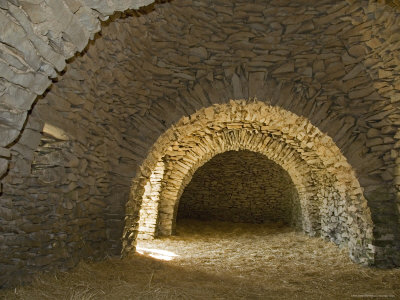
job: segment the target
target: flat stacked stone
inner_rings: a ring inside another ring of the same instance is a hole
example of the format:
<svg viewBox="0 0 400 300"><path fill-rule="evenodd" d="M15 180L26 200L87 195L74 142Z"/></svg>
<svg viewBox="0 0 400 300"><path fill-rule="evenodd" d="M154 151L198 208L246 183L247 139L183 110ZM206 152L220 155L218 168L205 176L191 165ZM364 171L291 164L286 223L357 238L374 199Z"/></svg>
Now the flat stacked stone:
<svg viewBox="0 0 400 300"><path fill-rule="evenodd" d="M0 277L0 285L38 271L73 266L83 257L103 257L106 253L117 254L123 248L120 240L126 216L127 227L137 227L139 215L125 211L132 178L149 177L153 169L142 165L155 141L173 124L203 108L232 99L258 99L306 118L314 126L331 137L351 166L360 184L356 189L366 198L374 221L374 239L375 263L384 266L399 265L400 171L398 150L400 146L399 81L398 11L375 1L334 1L293 3L289 1L194 1L178 0L132 11L152 1L116 1L62 0L46 1L0 1L0 174L2 184L0 188L1 265L5 275ZM344 198L339 186L335 191L319 191L314 196L319 199ZM329 209L322 213L340 220L341 209ZM114 15L99 35L101 20L105 20L116 11L125 11ZM300 140L306 135L315 134L307 126L295 136ZM302 150L313 147L311 142L300 144ZM322 170L327 164L316 160ZM328 232L342 232L333 226ZM207 111L210 118L216 112L212 109ZM329 166L332 156L325 154ZM334 239L347 238L342 233ZM241 124L230 124L232 130ZM344 205L339 201L333 207Z"/></svg>

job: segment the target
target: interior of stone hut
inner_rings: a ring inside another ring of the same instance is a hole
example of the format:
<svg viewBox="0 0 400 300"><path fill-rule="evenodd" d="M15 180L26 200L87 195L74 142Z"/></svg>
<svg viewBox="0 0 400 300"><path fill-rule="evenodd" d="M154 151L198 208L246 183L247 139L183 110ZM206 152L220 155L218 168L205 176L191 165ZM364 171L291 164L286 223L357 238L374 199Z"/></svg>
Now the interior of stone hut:
<svg viewBox="0 0 400 300"><path fill-rule="evenodd" d="M298 0L0 0L0 299L365 299L400 298L400 0Z"/></svg>

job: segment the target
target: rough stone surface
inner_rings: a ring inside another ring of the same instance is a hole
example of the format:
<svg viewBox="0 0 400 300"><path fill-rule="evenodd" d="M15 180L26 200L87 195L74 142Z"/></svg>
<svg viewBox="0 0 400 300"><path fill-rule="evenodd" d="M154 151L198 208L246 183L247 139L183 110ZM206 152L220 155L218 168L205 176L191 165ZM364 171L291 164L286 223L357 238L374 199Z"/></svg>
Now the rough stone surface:
<svg viewBox="0 0 400 300"><path fill-rule="evenodd" d="M132 250L137 233L149 236L164 236L174 233L178 204L184 189L188 185L197 169L217 155L229 151L247 150L261 154L282 167L289 175L299 196L297 204L300 208L301 229L311 235L319 235L335 243L349 248L351 259L364 264L374 264L376 247L372 237L372 222L369 210L361 188L353 170L331 138L322 133L306 119L278 107L274 107L261 102L237 101L231 100L229 104L214 105L200 110L188 117L184 117L159 137L141 167L141 173L137 175L133 182L131 198L126 207L126 220L123 238L123 253L127 254ZM141 206L152 207L154 211L145 217L154 218L143 222L137 222L137 218L144 215L138 210ZM153 182L160 187L154 190L155 195L148 197L154 191L148 188L149 176L158 178ZM162 172L155 173L160 164L164 164ZM148 228L142 224L153 224Z"/></svg>
<svg viewBox="0 0 400 300"><path fill-rule="evenodd" d="M30 109L36 94L41 96L51 83L49 78L56 78L59 72L64 71L66 64L66 60L74 56L76 52L81 52L100 30L100 22L106 20L117 11L121 12L131 9L137 9L152 4L153 0L107 0L102 1L80 0L56 0L48 1L41 0L37 1L9 1L0 6L0 36L0 71L1 75L0 88L0 107L7 102L8 109L15 110L24 116L20 122L7 117L8 127L3 127L2 117L0 120L0 146L10 146L18 137L26 117L26 112ZM29 100L25 102L23 107L19 106L21 99L21 93L28 95Z"/></svg>
<svg viewBox="0 0 400 300"><path fill-rule="evenodd" d="M248 151L231 151L217 155L196 171L191 181L185 189L179 201L179 206L176 218L192 218L206 220L219 220L231 222L245 222L249 223L278 222L296 225L299 220L297 213L298 195L289 175L278 165L259 154Z"/></svg>
<svg viewBox="0 0 400 300"><path fill-rule="evenodd" d="M142 165L153 144L171 125L203 108L232 99L258 99L303 117L333 140L350 165L360 185L358 194L367 200L357 213L369 208L374 226L373 239L374 263L381 266L400 265L400 177L399 50L399 11L374 1L300 1L197 1L177 0L148 7L140 11L131 11L152 1L122 0L98 1L86 0L0 1L0 176L2 187L0 191L1 266L0 285L10 284L39 271L73 266L83 257L101 258L105 255L120 253L120 240L125 216L127 227L137 227L138 213L124 213L132 178L148 178L155 169ZM347 239L334 225L326 231L333 240ZM320 213L336 220L326 224L338 224L341 212L333 209ZM341 188L335 187L341 199L349 198ZM76 55L67 66L64 61L83 49L82 55ZM112 14L110 22L104 23L100 34L100 22ZM301 143L298 149L309 149L313 144ZM312 164L316 168L326 168L323 162ZM297 138L301 140L309 132L305 129ZM175 172L173 166L165 165L167 172ZM54 82L49 91L42 95L51 83L50 77ZM324 200L335 196L320 196Z"/></svg>

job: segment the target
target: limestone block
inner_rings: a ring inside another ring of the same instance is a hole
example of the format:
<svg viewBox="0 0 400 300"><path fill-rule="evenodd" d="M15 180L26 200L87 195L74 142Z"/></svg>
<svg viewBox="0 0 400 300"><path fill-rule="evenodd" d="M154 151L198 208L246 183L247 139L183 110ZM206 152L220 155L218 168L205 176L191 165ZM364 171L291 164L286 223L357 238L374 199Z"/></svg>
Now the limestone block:
<svg viewBox="0 0 400 300"><path fill-rule="evenodd" d="M2 157L0 157L0 178L4 177L3 176L7 171L9 163L9 160L6 159Z"/></svg>
<svg viewBox="0 0 400 300"><path fill-rule="evenodd" d="M79 21L86 29L90 34L89 38L92 40L94 37L95 33L100 31L101 27L100 28L100 23L98 19L98 14L93 10L85 6L82 6L75 14Z"/></svg>
<svg viewBox="0 0 400 300"><path fill-rule="evenodd" d="M379 68L378 75L380 79L387 78L393 77L392 76L392 72L388 70L380 69Z"/></svg>
<svg viewBox="0 0 400 300"><path fill-rule="evenodd" d="M279 67L271 73L276 74L280 74L285 73L294 72L294 64L293 62L289 62Z"/></svg>
<svg viewBox="0 0 400 300"><path fill-rule="evenodd" d="M10 17L5 14L3 10L0 13L0 28L5 28L0 33L0 42L7 44L19 51L23 55L22 59L26 61L33 69L34 71L38 71L40 66L40 59L32 45L30 44L26 35L22 27L16 23L12 21Z"/></svg>
<svg viewBox="0 0 400 300"><path fill-rule="evenodd" d="M10 149L0 147L0 157L6 158L10 158L11 157L11 153Z"/></svg>
<svg viewBox="0 0 400 300"><path fill-rule="evenodd" d="M41 137L41 133L37 131L29 129L25 129L19 141L20 144L28 147L33 150L36 150L38 145L39 145Z"/></svg>
<svg viewBox="0 0 400 300"><path fill-rule="evenodd" d="M234 98L236 99L240 99L244 97L244 96L240 80L237 74L233 74L232 78L233 94Z"/></svg>
<svg viewBox="0 0 400 300"><path fill-rule="evenodd" d="M351 91L350 92L348 95L350 99L353 99L366 97L374 92L374 88L372 87L365 87L367 88L363 88Z"/></svg>
<svg viewBox="0 0 400 300"><path fill-rule="evenodd" d="M80 8L82 7L83 3L79 0L63 0L66 5L68 6L72 13L76 13L79 9Z"/></svg>
<svg viewBox="0 0 400 300"><path fill-rule="evenodd" d="M77 47L77 51L82 51L87 44L89 37L89 33L80 23L75 15L71 13L67 6L61 1L50 1L46 3L50 8L54 18L60 25L64 34L64 38L70 41Z"/></svg>
<svg viewBox="0 0 400 300"><path fill-rule="evenodd" d="M38 95L42 94L49 85L51 81L47 77L39 73L34 73L30 72L26 73L17 73L8 65L1 61L0 62L0 71L3 77L4 78L14 84L22 86L32 91Z"/></svg>
<svg viewBox="0 0 400 300"><path fill-rule="evenodd" d="M65 67L66 63L65 62L65 58L60 54L54 51L50 46L34 33L31 23L23 12L23 11L18 8L14 6L10 6L10 11L13 16L17 19L27 34L27 36L33 44L41 56L43 57L57 69L57 71L62 71ZM51 71L49 75L53 75L55 77Z"/></svg>
<svg viewBox="0 0 400 300"><path fill-rule="evenodd" d="M355 57L359 57L364 55L366 54L366 50L364 46L360 45L354 45L348 49L349 54Z"/></svg>
<svg viewBox="0 0 400 300"><path fill-rule="evenodd" d="M20 132L19 129L11 128L8 126L1 124L0 125L0 147L4 147L7 146L18 137Z"/></svg>
<svg viewBox="0 0 400 300"><path fill-rule="evenodd" d="M361 64L357 64L354 68L343 77L343 81L344 80L346 81L354 78L364 70L364 66Z"/></svg>
<svg viewBox="0 0 400 300"><path fill-rule="evenodd" d="M190 55L199 57L199 58L203 59L207 59L208 55L208 53L205 47L195 47L190 49Z"/></svg>
<svg viewBox="0 0 400 300"><path fill-rule="evenodd" d="M18 110L29 110L37 95L22 88L11 84L6 87L6 91L4 94L0 95L0 106L3 106L11 108L15 108Z"/></svg>

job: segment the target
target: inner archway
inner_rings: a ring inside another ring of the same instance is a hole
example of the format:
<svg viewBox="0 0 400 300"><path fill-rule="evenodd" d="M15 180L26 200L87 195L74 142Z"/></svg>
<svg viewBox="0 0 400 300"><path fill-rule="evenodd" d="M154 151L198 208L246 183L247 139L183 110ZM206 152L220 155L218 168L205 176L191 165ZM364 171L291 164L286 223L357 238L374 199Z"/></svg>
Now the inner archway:
<svg viewBox="0 0 400 300"><path fill-rule="evenodd" d="M259 153L280 166L288 173L298 193L301 213L301 227L304 232L312 236L319 235L339 245L348 247L350 256L354 261L364 264L372 264L374 259L372 240L372 223L369 209L354 171L332 139L311 124L309 120L278 107L261 102L232 101L228 104L215 105L200 110L189 117L184 117L161 136L154 145L152 150L140 168L140 174L134 179L131 192L131 199L126 206L126 224L123 236L123 255L135 250L135 241L140 227L139 216L144 214L140 207L154 207L156 213L148 214L153 216L149 223L154 224L154 230L149 233L153 236L167 236L174 233L179 200L185 188L192 179L194 172L217 155L229 151L239 151L246 150ZM145 189L160 163L163 165L163 172L157 176L156 188Z"/></svg>
<svg viewBox="0 0 400 300"><path fill-rule="evenodd" d="M298 193L288 173L277 164L258 153L245 150L243 151L229 151L217 155L197 170L191 181L186 187L179 201L177 216L177 222L184 219L214 220L245 223L266 223L277 222L288 225L299 225L300 217Z"/></svg>

